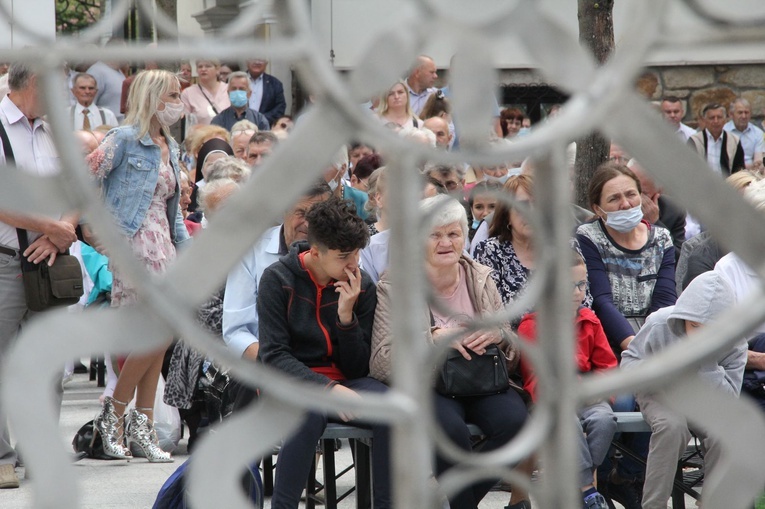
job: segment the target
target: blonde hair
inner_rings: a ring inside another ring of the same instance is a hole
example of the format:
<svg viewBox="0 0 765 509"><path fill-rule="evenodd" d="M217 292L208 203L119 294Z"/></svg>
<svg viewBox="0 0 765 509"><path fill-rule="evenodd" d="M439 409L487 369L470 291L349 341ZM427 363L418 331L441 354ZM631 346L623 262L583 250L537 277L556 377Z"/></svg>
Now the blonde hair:
<svg viewBox="0 0 765 509"><path fill-rule="evenodd" d="M403 86L406 93L407 99L405 109L407 115L411 117L415 117L413 110L411 109L411 105L409 97L409 90L406 84L403 80L399 80L392 85L389 89L380 96L379 107L380 108L378 114L380 117L384 117L387 112L388 114L388 97L390 93L395 86L399 84Z"/></svg>
<svg viewBox="0 0 765 509"><path fill-rule="evenodd" d="M368 201L365 203L364 208L367 212L372 212L377 213L379 209L379 205L376 201L376 194L386 192L387 188L387 170L385 166L382 166L373 171L367 180L368 190L367 192L368 196Z"/></svg>
<svg viewBox="0 0 765 509"><path fill-rule="evenodd" d="M202 145L207 141L214 138L218 138L227 142L230 133L223 127L212 125L198 125L188 134L185 140L187 151L196 157Z"/></svg>
<svg viewBox="0 0 765 509"><path fill-rule="evenodd" d="M141 138L149 132L151 121L158 109L162 96L170 92L175 83L180 93L180 83L177 77L169 71L156 69L143 71L137 74L135 79L131 85L129 91L127 103L128 112L125 119L125 124L135 126L138 132L136 137ZM171 138L169 130L163 127L162 131L166 138Z"/></svg>
<svg viewBox="0 0 765 509"><path fill-rule="evenodd" d="M762 179L763 178L751 171L747 170L742 170L727 177L725 181L735 189L740 191L745 189L753 183Z"/></svg>

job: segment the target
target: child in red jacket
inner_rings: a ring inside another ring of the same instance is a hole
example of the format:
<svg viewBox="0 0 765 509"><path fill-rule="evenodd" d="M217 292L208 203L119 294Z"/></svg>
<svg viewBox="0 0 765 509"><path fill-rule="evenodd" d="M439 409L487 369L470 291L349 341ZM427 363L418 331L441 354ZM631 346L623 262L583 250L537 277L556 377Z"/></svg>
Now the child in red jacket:
<svg viewBox="0 0 765 509"><path fill-rule="evenodd" d="M594 487L593 472L605 458L616 430L616 418L608 402L602 401L581 408L578 412L578 422L581 428L579 453L580 483L585 509L603 509L607 507L605 499ZM617 361L608 342L600 322L592 310L581 305L587 289L587 272L584 260L574 251L574 264L572 268L573 284L573 297L577 310L575 329L577 337L577 350L576 357L578 369L582 373L610 369L617 366ZM525 389L531 394L532 399L536 401L536 389L537 379L531 365L521 357L520 367ZM520 337L532 342L536 339L535 313L530 313L522 318L518 331Z"/></svg>

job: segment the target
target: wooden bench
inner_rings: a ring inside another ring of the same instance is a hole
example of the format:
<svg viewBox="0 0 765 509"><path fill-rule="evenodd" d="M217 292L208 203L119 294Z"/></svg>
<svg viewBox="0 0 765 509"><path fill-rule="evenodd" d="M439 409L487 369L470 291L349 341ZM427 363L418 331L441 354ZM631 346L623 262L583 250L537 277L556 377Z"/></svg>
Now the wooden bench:
<svg viewBox="0 0 765 509"><path fill-rule="evenodd" d="M700 493L695 489L703 480L704 475L701 469L686 473L685 468L690 466L697 467L704 464L698 448L690 448L680 459L676 471L672 496L673 509L685 509L685 495L688 495L696 500L700 500ZM650 433L651 429L640 412L616 412L617 426L617 432L624 432L631 433L646 432ZM646 460L627 447L617 439L613 439L612 445L623 454L645 467Z"/></svg>

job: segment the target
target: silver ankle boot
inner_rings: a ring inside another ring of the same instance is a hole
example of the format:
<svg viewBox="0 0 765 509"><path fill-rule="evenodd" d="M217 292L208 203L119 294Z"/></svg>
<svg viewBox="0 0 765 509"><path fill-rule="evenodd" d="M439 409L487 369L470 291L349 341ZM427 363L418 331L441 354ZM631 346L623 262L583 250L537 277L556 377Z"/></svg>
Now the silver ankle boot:
<svg viewBox="0 0 765 509"><path fill-rule="evenodd" d="M166 463L174 461L170 454L162 450L158 444L158 439L155 431L153 425L145 414L135 409L130 409L126 427L127 445L129 449L135 449L143 453L142 455L152 462Z"/></svg>
<svg viewBox="0 0 765 509"><path fill-rule="evenodd" d="M114 399L110 397L105 397L101 412L94 418L93 425L95 431L93 435L94 442L97 434L101 436L104 452L107 456L118 459L128 459L132 457L129 449L124 446L124 429L120 422L122 418L117 416L114 404Z"/></svg>

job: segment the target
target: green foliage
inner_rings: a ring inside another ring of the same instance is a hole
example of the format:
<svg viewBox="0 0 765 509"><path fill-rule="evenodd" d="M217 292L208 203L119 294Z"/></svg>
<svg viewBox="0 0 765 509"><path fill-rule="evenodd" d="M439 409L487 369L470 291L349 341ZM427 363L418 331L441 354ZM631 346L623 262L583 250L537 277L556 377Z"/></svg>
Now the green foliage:
<svg viewBox="0 0 765 509"><path fill-rule="evenodd" d="M57 32L70 34L78 32L85 29L99 20L101 15L101 0L56 0L56 20Z"/></svg>

